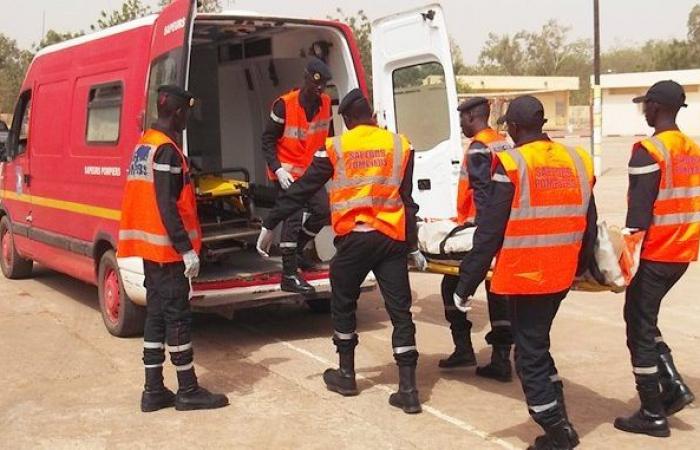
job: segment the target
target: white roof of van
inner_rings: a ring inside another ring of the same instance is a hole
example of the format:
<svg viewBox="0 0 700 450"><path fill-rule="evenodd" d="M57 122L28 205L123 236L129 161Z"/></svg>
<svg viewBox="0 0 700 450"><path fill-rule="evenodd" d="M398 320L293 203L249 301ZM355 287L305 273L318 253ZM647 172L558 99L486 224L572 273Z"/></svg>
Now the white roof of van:
<svg viewBox="0 0 700 450"><path fill-rule="evenodd" d="M56 44L48 46L39 51L35 56L35 59L43 55L79 45L116 34L140 27L152 25L158 16L155 13L147 16L102 30L88 34Z"/></svg>

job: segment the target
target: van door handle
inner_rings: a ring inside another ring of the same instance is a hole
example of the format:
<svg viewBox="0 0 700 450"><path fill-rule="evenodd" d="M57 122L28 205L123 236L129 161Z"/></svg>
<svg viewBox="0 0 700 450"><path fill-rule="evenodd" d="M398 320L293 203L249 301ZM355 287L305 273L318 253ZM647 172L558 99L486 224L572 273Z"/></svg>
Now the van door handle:
<svg viewBox="0 0 700 450"><path fill-rule="evenodd" d="M31 175L29 174L24 174L23 177L23 181L26 186L29 186L31 181Z"/></svg>

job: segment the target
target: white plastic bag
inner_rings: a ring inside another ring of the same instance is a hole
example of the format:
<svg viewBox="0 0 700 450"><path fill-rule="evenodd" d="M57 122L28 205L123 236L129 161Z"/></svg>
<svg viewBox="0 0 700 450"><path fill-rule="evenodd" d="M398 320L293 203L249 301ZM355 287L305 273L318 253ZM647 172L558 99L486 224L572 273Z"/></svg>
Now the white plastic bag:
<svg viewBox="0 0 700 450"><path fill-rule="evenodd" d="M447 219L427 222L420 222L418 230L418 244L421 251L429 261L436 261L444 264L459 265L464 255L472 249L474 233L476 229L474 226L462 226L451 220Z"/></svg>

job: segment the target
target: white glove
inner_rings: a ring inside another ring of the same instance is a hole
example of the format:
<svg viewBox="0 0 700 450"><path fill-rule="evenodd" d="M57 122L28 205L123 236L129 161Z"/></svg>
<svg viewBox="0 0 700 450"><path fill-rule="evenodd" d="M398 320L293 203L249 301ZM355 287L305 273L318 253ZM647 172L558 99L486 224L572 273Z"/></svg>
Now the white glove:
<svg viewBox="0 0 700 450"><path fill-rule="evenodd" d="M193 249L183 254L183 261L185 265L185 269L184 274L188 279L195 278L199 274L200 266L200 260L197 254Z"/></svg>
<svg viewBox="0 0 700 450"><path fill-rule="evenodd" d="M409 253L409 257L414 267L421 271L425 271L427 268L427 261L423 254L418 250L414 250L416 251Z"/></svg>
<svg viewBox="0 0 700 450"><path fill-rule="evenodd" d="M454 304L457 309L462 312L465 313L471 310L472 299L470 298L464 299L459 296L455 293L453 297Z"/></svg>
<svg viewBox="0 0 700 450"><path fill-rule="evenodd" d="M286 170L281 167L275 171L275 175L276 175L279 183L283 190L287 190L291 185L294 181L294 179L290 173Z"/></svg>
<svg viewBox="0 0 700 450"><path fill-rule="evenodd" d="M256 249L259 254L264 257L269 257L269 252L271 245L273 241L274 235L272 231L262 227L261 231L256 244Z"/></svg>

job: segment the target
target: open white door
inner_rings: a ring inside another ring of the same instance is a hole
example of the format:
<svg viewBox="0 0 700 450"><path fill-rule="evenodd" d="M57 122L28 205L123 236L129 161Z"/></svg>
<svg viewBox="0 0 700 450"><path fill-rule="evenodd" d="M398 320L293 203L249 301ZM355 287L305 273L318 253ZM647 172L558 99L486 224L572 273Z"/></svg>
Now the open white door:
<svg viewBox="0 0 700 450"><path fill-rule="evenodd" d="M372 25L372 57L374 106L380 124L392 131L406 135L415 148L414 198L420 206L420 217L439 218L455 217L455 184L459 167L453 160L462 158L461 135L457 110L458 102L449 41L443 11L439 4L428 6L392 15L374 21Z"/></svg>

